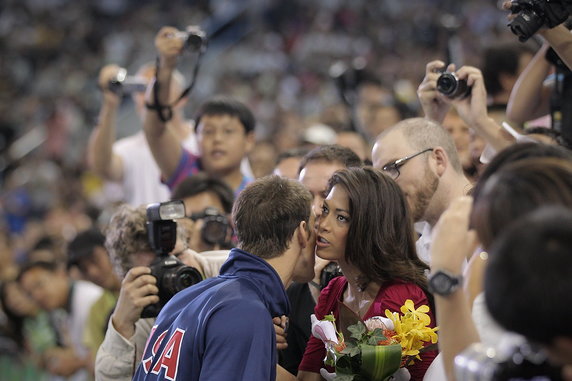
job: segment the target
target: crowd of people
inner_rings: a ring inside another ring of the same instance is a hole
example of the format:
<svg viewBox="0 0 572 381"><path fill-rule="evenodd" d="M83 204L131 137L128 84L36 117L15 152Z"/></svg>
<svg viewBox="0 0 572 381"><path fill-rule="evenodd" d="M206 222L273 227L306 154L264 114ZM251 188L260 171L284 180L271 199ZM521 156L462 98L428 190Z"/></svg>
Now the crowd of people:
<svg viewBox="0 0 572 381"><path fill-rule="evenodd" d="M567 267L572 213L572 115L567 108L567 65L572 67L572 36L564 24L535 31L536 42L521 44L505 25L520 15L510 2L447 1L369 2L298 1L169 3L120 1L96 2L7 1L0 13L0 37L6 48L0 118L2 180L0 246L0 368L9 380L153 380L158 379L331 380L341 368L324 362L331 352L312 328L316 321L334 319L341 333L348 314L366 322L410 306L416 314L426 310L427 329L437 329L438 345L428 342L415 361L404 360L395 380L465 380L492 367L498 372L516 366L515 378L549 374L572 381L572 336L566 304L572 267ZM510 355L517 352L533 365L525 369ZM444 72L457 88L449 91L443 87ZM490 347L499 354L492 361Z"/></svg>

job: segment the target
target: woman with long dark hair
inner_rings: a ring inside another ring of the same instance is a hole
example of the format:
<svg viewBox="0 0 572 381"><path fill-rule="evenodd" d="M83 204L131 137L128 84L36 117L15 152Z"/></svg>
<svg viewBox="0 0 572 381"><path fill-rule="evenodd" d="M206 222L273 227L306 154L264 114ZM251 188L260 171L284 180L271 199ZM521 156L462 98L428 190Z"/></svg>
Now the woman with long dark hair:
<svg viewBox="0 0 572 381"><path fill-rule="evenodd" d="M321 294L315 310L316 318L321 319L332 311L338 322L339 302L343 303L364 320L374 316L385 316L385 309L398 313L407 299L411 299L417 308L422 305L431 305L425 272L429 267L418 258L415 247L415 235L406 200L397 184L381 171L370 167L344 169L335 173L330 180L328 195L323 204L322 213L318 220L316 252L318 256L338 263L344 275L332 280ZM302 380L320 380L320 368L324 367L323 362L326 353L323 342L313 337L309 340L297 377ZM421 354L422 361L416 361L409 369L412 380L421 380L436 354L435 350ZM435 325L434 314L430 311L431 327Z"/></svg>

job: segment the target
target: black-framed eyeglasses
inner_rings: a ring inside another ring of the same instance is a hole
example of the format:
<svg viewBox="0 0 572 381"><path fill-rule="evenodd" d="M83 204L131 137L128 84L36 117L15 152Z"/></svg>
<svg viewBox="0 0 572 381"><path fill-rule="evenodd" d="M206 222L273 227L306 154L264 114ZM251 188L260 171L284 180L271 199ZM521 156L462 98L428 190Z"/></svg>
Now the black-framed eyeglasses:
<svg viewBox="0 0 572 381"><path fill-rule="evenodd" d="M435 148L428 148L423 150L412 155L407 156L396 160L395 161L385 165L382 169L384 171L395 180L399 177L400 173L400 168L410 160L415 157L427 152L431 151Z"/></svg>

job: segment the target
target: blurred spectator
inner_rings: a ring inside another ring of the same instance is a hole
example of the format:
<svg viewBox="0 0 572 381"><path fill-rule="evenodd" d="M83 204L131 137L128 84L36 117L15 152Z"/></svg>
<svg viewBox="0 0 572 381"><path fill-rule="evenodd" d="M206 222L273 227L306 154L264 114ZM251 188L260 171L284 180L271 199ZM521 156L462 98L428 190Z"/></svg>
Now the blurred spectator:
<svg viewBox="0 0 572 381"><path fill-rule="evenodd" d="M273 143L266 141L257 141L248 156L248 160L255 178L259 178L271 174L275 166L277 155L276 148Z"/></svg>
<svg viewBox="0 0 572 381"><path fill-rule="evenodd" d="M117 127L125 129L125 126L118 126L117 115L121 100L126 88L124 84L112 86L111 82L116 79L122 69L117 65L107 65L101 69L99 77L99 86L102 91L103 102L100 113L98 124L92 131L88 148L88 162L91 169L106 180L122 183L123 200L133 205L164 201L168 199L169 192L166 186L160 183L160 172L154 160L142 130L135 134L116 141ZM192 127L192 122L185 120L183 110L187 98L183 98L172 108L173 116L169 123L169 129L176 135L180 142L194 154L197 153L196 139ZM180 73L174 72L169 98L170 102L178 99L184 88L184 79ZM155 74L155 68L153 64L147 64L140 69L134 79L145 85L153 79ZM136 108L137 113L142 121L145 112L144 97L142 90L137 90L131 94Z"/></svg>
<svg viewBox="0 0 572 381"><path fill-rule="evenodd" d="M184 201L186 216L194 222L189 229L190 238L188 244L189 248L197 252L225 249L229 249L233 246L231 242L232 230L230 222L230 216L234 200L233 190L225 183L218 179L209 176L202 172L184 179L173 191L171 195L171 200L180 200ZM184 224L187 222L178 220L178 224Z"/></svg>
<svg viewBox="0 0 572 381"><path fill-rule="evenodd" d="M299 171L300 163L302 159L309 151L304 148L296 148L282 153L278 156L276 165L273 173L280 176L292 179L298 179L298 175Z"/></svg>
<svg viewBox="0 0 572 381"><path fill-rule="evenodd" d="M55 325L60 346L52 348L45 352L47 368L49 372L60 376L69 377L73 380L88 380L90 375L93 371L93 364L89 351L84 342L84 335L91 306L100 296L102 292L101 288L85 281L72 281L64 269L54 263L44 262L34 262L21 269L18 280L27 294L43 309L49 312Z"/></svg>
<svg viewBox="0 0 572 381"><path fill-rule="evenodd" d="M530 62L534 53L531 48L518 42L496 44L485 48L483 52L483 59L481 67L486 90L489 98L488 112L491 117L500 123L506 120L506 111L512 89L520 75Z"/></svg>
<svg viewBox="0 0 572 381"><path fill-rule="evenodd" d="M95 362L95 356L99 347L103 341L109 318L116 304L121 284L119 279L113 270L111 260L104 245L105 241L105 237L98 230L92 229L80 233L72 240L68 246L68 268L77 267L81 276L85 279L95 284L103 289L101 296L94 302L89 311L84 336L85 345L89 348L92 358L92 362Z"/></svg>

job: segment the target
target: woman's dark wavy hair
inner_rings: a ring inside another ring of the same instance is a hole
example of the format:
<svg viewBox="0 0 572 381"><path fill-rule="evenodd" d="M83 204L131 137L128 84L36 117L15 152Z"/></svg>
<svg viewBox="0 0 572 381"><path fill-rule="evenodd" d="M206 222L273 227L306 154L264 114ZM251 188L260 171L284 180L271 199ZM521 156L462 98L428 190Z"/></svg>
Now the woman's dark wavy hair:
<svg viewBox="0 0 572 381"><path fill-rule="evenodd" d="M347 262L357 267L364 277L363 282L374 281L381 283L396 280L414 283L426 290L427 286L425 271L430 268L417 256L413 224L405 197L396 182L381 171L371 167L355 167L336 171L330 179L328 189L330 190L335 186L342 186L348 194L349 202L350 225L347 237L345 258Z"/></svg>

